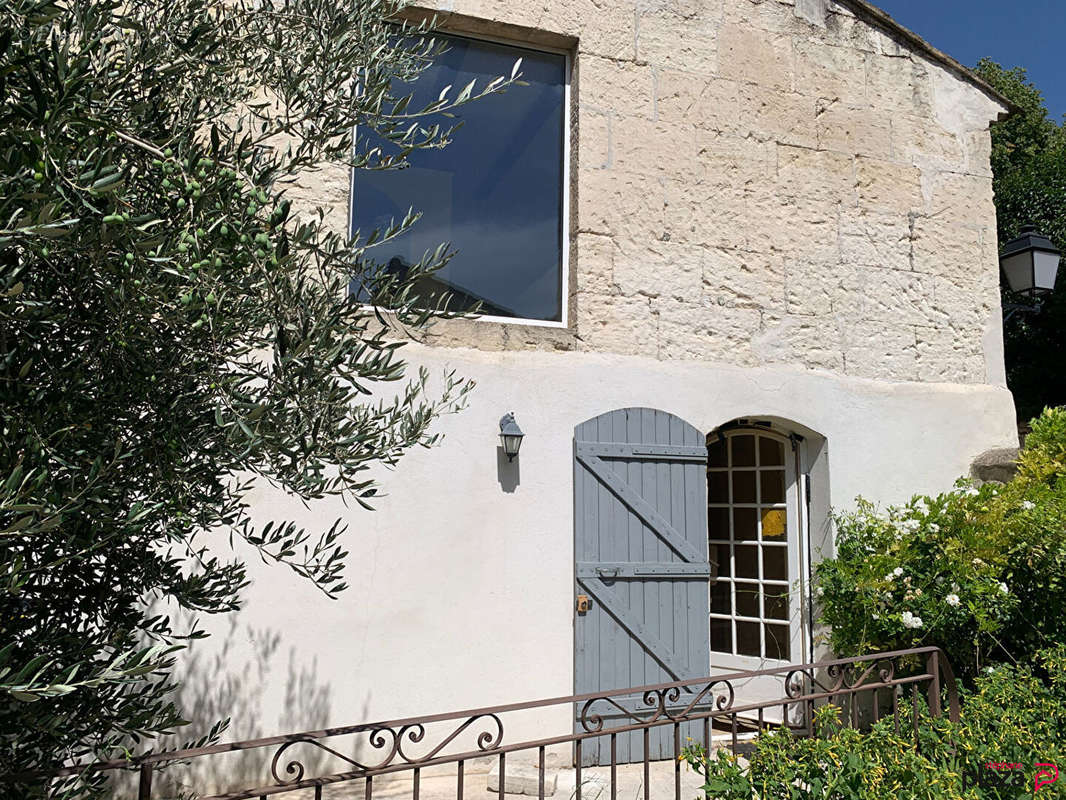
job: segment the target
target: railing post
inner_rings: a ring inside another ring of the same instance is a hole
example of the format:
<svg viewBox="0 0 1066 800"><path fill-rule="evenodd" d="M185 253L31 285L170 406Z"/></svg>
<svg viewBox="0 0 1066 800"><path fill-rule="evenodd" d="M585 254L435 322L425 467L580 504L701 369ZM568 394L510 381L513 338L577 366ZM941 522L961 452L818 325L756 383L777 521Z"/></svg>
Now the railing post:
<svg viewBox="0 0 1066 800"><path fill-rule="evenodd" d="M151 794L153 773L151 764L145 763L141 763L139 773L138 800L151 800Z"/></svg>
<svg viewBox="0 0 1066 800"><path fill-rule="evenodd" d="M931 676L928 692L928 702L931 715L936 718L941 716L941 692L940 675L939 654L939 650L934 650L929 655L927 661L927 670Z"/></svg>

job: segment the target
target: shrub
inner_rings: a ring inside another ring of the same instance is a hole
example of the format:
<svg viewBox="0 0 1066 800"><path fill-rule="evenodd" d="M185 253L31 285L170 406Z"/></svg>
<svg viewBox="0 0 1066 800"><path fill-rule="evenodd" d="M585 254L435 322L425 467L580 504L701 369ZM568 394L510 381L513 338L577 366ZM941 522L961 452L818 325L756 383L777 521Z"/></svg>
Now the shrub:
<svg viewBox="0 0 1066 800"><path fill-rule="evenodd" d="M960 723L922 716L916 745L908 716L897 734L891 717L880 721L867 733L843 726L839 709L828 705L816 711L816 738L801 738L782 728L758 738L747 766L723 749L709 755L698 745L686 749L682 757L704 777L704 793L720 800L885 800L919 800L1005 800L1032 795L1037 763L1066 764L1066 645L1036 653L1033 666L991 667L975 679L975 689L965 697ZM992 769L987 764L1019 764L1021 769ZM1056 783L1046 797L1062 791Z"/></svg>
<svg viewBox="0 0 1066 800"><path fill-rule="evenodd" d="M915 496L907 504L882 511L862 499L855 511L837 516L837 555L820 563L816 573L816 591L833 650L842 656L928 645L942 646L963 681L970 683L985 665L1000 663L1026 663L1037 650L1066 639L1066 409L1050 409L1034 422L1028 445L1019 458L1019 475L1006 485L987 485L977 488L961 480L953 491L935 496Z"/></svg>

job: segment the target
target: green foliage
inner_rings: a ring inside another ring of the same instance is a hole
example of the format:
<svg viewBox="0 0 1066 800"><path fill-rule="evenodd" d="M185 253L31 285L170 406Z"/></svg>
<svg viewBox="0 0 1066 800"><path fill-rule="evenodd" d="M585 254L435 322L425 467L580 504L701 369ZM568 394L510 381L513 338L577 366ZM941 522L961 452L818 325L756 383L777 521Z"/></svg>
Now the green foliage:
<svg viewBox="0 0 1066 800"><path fill-rule="evenodd" d="M992 165L1000 244L1017 237L1024 225L1033 224L1066 252L1066 131L1049 117L1041 92L1028 80L1024 68L1007 69L985 58L975 68L979 74L1018 106L1019 110L1005 120L992 125ZM1040 313L1015 313L1004 325L1008 383L1015 396L1019 419L1029 419L1046 406L1066 404L1066 378L1057 367L1064 356L1061 333L1066 327L1066 279L1063 270L1055 293L1047 300ZM1020 300L1004 290L1004 302L1016 302Z"/></svg>
<svg viewBox="0 0 1066 800"><path fill-rule="evenodd" d="M757 739L747 766L722 749L709 755L698 745L687 748L682 757L703 776L705 796L722 800L881 800L1005 800L1032 796L1036 763L1066 763L1066 645L1035 654L1033 667L996 667L977 678L975 690L965 698L960 723L932 718L923 711L916 743L908 712L897 734L892 717L884 718L866 733L843 725L839 708L827 705L816 710L815 737L805 739L781 728ZM1039 796L1063 796L1058 783ZM1021 764L1021 769L992 769L988 764Z"/></svg>
<svg viewBox="0 0 1066 800"><path fill-rule="evenodd" d="M1033 423L1033 431L1019 460L1019 475L1004 487L991 484L976 489L963 482L953 491L933 497L917 496L905 505L881 512L863 500L854 512L837 517L837 553L817 566L816 591L834 651L843 656L929 645L942 647L964 682L973 679L984 666L997 663L1026 663L1034 652L1066 638L1066 409L1049 409Z"/></svg>
<svg viewBox="0 0 1066 800"><path fill-rule="evenodd" d="M342 523L308 531L293 520L253 521L247 491L263 480L306 502L333 495L369 508L377 491L368 469L393 465L411 447L433 445L432 420L461 406L469 385L448 374L433 391L424 372L412 378L397 353L405 336L443 314L420 301L413 288L449 258L443 245L400 278L378 269L370 246L405 232L418 214L348 238L327 227L324 212L292 204L290 186L315 184L317 170L328 164L357 169L399 169L413 149L445 147L453 133L448 110L516 82L502 77L484 86L456 87L426 108L410 108L409 86L442 47L417 26L397 25L395 0L338 3L333 0L6 0L0 7L0 783L24 797L43 792L40 781L15 783L10 773L49 768L72 759L107 757L183 723L171 700L172 650L201 631L175 628L176 612L219 613L237 609L249 554L286 565L331 595L344 589ZM366 286L374 305L362 306L347 289L353 280Z"/></svg>

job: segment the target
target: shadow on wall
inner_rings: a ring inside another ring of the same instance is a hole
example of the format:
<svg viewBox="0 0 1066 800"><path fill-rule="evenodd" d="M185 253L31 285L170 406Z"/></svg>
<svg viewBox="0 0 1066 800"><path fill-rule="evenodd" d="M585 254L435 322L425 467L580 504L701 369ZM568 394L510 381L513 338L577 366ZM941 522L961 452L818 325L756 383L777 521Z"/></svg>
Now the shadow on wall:
<svg viewBox="0 0 1066 800"><path fill-rule="evenodd" d="M221 734L220 743L321 729L336 719L330 684L320 677L316 660L302 662L295 648L282 653L280 631L267 628L255 628L240 624L238 613L230 616L228 629L191 646L178 665L180 683L175 702L190 722L178 734L159 741L152 749L182 748L206 733L220 720L230 719L229 728ZM153 796L168 797L211 794L278 783L271 772L271 762L279 748L275 747L206 756L166 768L153 782ZM285 773L290 762L298 762L309 776L344 769L322 749L298 744L283 753L276 769L281 780L294 780L297 768ZM368 710L368 697L361 709L341 714L343 722L363 720ZM272 714L271 685L281 697L282 707ZM131 785L135 775L118 783ZM132 784L124 794L135 796Z"/></svg>
<svg viewBox="0 0 1066 800"><path fill-rule="evenodd" d="M514 493L520 483L520 463L518 455L513 460L509 460L502 446L497 446L497 465L498 481L502 489L506 493Z"/></svg>

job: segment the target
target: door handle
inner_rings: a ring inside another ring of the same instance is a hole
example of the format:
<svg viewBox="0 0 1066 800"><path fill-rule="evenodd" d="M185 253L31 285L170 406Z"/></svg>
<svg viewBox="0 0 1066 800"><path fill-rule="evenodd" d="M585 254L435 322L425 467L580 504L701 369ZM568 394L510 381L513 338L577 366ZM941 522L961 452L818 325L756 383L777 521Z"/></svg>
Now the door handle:
<svg viewBox="0 0 1066 800"><path fill-rule="evenodd" d="M616 566L612 568L597 568L596 573L601 577L617 578L620 571Z"/></svg>

